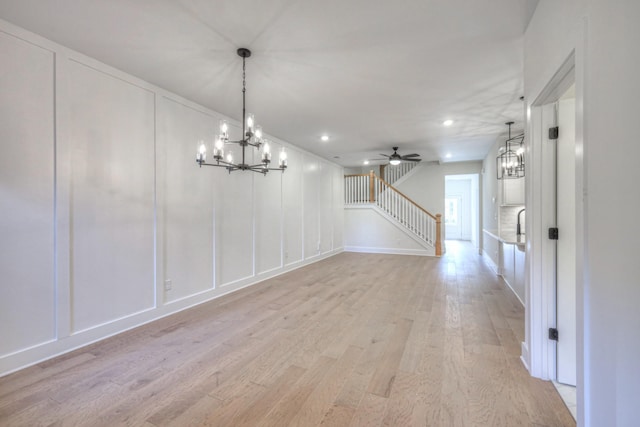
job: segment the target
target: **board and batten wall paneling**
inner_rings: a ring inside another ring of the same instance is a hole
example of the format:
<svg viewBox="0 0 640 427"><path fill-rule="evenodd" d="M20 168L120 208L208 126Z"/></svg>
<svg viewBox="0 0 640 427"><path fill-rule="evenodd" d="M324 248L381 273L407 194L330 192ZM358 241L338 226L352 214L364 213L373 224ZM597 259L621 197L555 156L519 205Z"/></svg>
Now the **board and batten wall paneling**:
<svg viewBox="0 0 640 427"><path fill-rule="evenodd" d="M303 164L304 158L302 153L296 150L287 149L288 163L288 167L282 178L283 212L283 227L284 261L285 265L291 265L303 261L303 246L304 242L303 235Z"/></svg>
<svg viewBox="0 0 640 427"><path fill-rule="evenodd" d="M216 213L216 272L219 286L227 286L254 276L254 236L253 173L237 171L229 174L224 168L212 168L208 171L216 183L214 186ZM232 153L234 162L239 163L242 159L241 147L235 144L225 145L225 154ZM229 131L231 140L239 140L242 132L239 127L230 124ZM246 151L245 163L254 164L254 149Z"/></svg>
<svg viewBox="0 0 640 427"><path fill-rule="evenodd" d="M342 168L333 166L332 183L333 187L332 191L333 203L333 219L332 223L333 229L333 249L336 250L344 247L344 217L345 213L344 206L344 173Z"/></svg>
<svg viewBox="0 0 640 427"><path fill-rule="evenodd" d="M330 252L333 248L333 229L332 225L333 219L333 199L332 195L333 185L333 167L325 163L320 164L319 197L319 211L320 231L319 235L320 251L323 254Z"/></svg>
<svg viewBox="0 0 640 427"><path fill-rule="evenodd" d="M54 221L54 81L53 76L54 56L52 52L25 42L5 33L0 33L0 180L0 271L2 275L0 287L0 323L2 331L0 342L0 356L55 339Z"/></svg>
<svg viewBox="0 0 640 427"><path fill-rule="evenodd" d="M68 131L71 157L70 224L72 331L77 332L152 308L155 304L154 238L154 108L154 93L77 62L69 60L69 107L70 123Z"/></svg>
<svg viewBox="0 0 640 427"><path fill-rule="evenodd" d="M253 173L255 213L256 274L266 273L282 267L282 219L282 186L283 172L277 171L272 171L264 175ZM270 146L272 154L272 166L277 167L281 145L271 141Z"/></svg>
<svg viewBox="0 0 640 427"><path fill-rule="evenodd" d="M0 20L0 50L2 54L0 152L0 267L4 278L0 290L0 323L9 327L0 329L0 376L8 373L332 255L342 250L341 235L343 229L342 202L342 168L279 140L273 143L274 163L281 145L289 157L289 169L266 176L247 172L228 173L222 168L198 167L194 159L198 140L213 138L222 115ZM240 124L230 118L232 140L240 137ZM260 152L251 149L246 163L256 163ZM241 158L237 147L229 146L238 162ZM305 242L309 243L308 260L305 256ZM166 281L171 280L171 289L165 290Z"/></svg>
<svg viewBox="0 0 640 427"><path fill-rule="evenodd" d="M313 258L320 254L320 216L319 212L320 208L319 202L320 182L319 184L320 171L321 165L315 157L306 154L304 155L303 178L304 195L303 199L304 209L304 217L303 221L304 229L304 255L305 259Z"/></svg>
<svg viewBox="0 0 640 427"><path fill-rule="evenodd" d="M222 185L211 167L197 167L195 160L196 144L201 140L210 143L216 130L217 121L214 117L167 98L161 96L158 101L158 114L157 127L158 131L157 168L158 218L158 259L161 264L159 272L161 282L159 288L164 295L163 301L168 302L177 300L214 288L213 258L214 254L214 216L213 187ZM171 280L170 289L165 289L164 280Z"/></svg>

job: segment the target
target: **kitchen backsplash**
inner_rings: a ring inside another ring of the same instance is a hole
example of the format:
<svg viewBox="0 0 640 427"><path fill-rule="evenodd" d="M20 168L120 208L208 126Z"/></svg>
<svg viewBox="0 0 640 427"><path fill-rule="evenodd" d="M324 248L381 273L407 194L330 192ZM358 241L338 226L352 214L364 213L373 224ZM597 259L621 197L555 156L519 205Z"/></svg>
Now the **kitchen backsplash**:
<svg viewBox="0 0 640 427"><path fill-rule="evenodd" d="M502 233L516 233L517 223L517 215L520 210L524 208L524 206L501 206L500 209L500 219L499 217L500 231ZM525 227L526 210L521 216L521 230L524 234Z"/></svg>

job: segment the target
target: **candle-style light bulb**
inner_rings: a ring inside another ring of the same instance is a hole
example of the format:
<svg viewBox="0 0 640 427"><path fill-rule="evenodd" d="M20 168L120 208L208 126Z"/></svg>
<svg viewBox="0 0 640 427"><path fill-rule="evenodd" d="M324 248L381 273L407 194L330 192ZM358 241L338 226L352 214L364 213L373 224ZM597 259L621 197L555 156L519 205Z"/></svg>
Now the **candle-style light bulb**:
<svg viewBox="0 0 640 427"><path fill-rule="evenodd" d="M253 114L248 114L246 119L247 133L249 135L253 134L254 130L255 123Z"/></svg>
<svg viewBox="0 0 640 427"><path fill-rule="evenodd" d="M201 140L198 144L197 154L196 156L196 160L198 163L202 163L206 161L206 147L205 142Z"/></svg>
<svg viewBox="0 0 640 427"><path fill-rule="evenodd" d="M226 158L226 162L229 163L233 163L233 155L232 153L228 153Z"/></svg>
<svg viewBox="0 0 640 427"><path fill-rule="evenodd" d="M270 146L269 145L268 141L265 141L264 146L263 144L262 158L262 162L266 164L270 162L271 158Z"/></svg>
<svg viewBox="0 0 640 427"><path fill-rule="evenodd" d="M287 154L283 147L280 153L279 158L279 166L280 168L285 169L287 166Z"/></svg>
<svg viewBox="0 0 640 427"><path fill-rule="evenodd" d="M227 140L228 138L228 131L229 129L228 124L226 120L221 120L220 123L220 135L223 140Z"/></svg>
<svg viewBox="0 0 640 427"><path fill-rule="evenodd" d="M262 142L263 135L262 132L262 127L260 126L256 126L255 129L254 136L255 142L260 143Z"/></svg>
<svg viewBox="0 0 640 427"><path fill-rule="evenodd" d="M223 139L221 135L218 135L216 138L213 151L213 155L216 160L221 160L224 156L224 143Z"/></svg>

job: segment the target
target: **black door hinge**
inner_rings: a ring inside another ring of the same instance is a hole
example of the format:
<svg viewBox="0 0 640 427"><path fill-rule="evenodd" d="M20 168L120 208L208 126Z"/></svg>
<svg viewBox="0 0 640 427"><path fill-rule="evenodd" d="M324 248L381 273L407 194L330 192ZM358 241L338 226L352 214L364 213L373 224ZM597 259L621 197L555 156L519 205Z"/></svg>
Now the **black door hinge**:
<svg viewBox="0 0 640 427"><path fill-rule="evenodd" d="M549 339L551 340L558 341L558 330L555 328L549 328Z"/></svg>
<svg viewBox="0 0 640 427"><path fill-rule="evenodd" d="M549 139L552 140L557 140L559 136L559 127L555 126L557 127L553 127L549 128Z"/></svg>
<svg viewBox="0 0 640 427"><path fill-rule="evenodd" d="M548 233L549 239L552 240L558 240L559 236L559 232L558 228L549 228Z"/></svg>

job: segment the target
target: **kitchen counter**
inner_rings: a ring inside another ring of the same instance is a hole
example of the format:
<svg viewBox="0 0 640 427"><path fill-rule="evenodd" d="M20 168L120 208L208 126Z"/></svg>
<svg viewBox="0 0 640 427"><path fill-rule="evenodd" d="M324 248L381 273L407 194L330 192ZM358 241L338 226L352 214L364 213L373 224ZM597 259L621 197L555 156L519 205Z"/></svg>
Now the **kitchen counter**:
<svg viewBox="0 0 640 427"><path fill-rule="evenodd" d="M524 235L517 236L515 232L505 232L499 233L498 230L484 229L483 231L486 235L483 255L497 274L501 275L506 283L513 291L522 304L525 297L525 261L526 257L525 248L526 239Z"/></svg>
<svg viewBox="0 0 640 427"><path fill-rule="evenodd" d="M483 232L503 243L509 244L516 245L523 249L526 243L526 236L522 235L518 236L515 232L503 232L499 233L498 230L490 229L483 229Z"/></svg>

